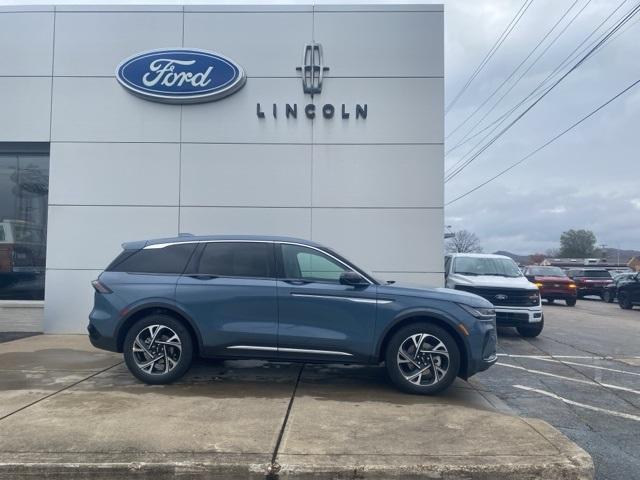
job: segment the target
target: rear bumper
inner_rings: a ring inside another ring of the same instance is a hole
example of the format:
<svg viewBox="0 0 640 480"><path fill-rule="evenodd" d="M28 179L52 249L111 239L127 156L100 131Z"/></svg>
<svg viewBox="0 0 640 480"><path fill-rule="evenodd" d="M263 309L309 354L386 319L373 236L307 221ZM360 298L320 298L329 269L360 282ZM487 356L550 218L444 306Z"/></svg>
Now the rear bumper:
<svg viewBox="0 0 640 480"><path fill-rule="evenodd" d="M117 339L110 336L106 336L100 333L97 328L93 324L89 324L87 328L91 344L95 347L101 349L114 352L118 352Z"/></svg>
<svg viewBox="0 0 640 480"><path fill-rule="evenodd" d="M588 287L578 287L578 294L583 295L595 295L599 296L603 294L606 287L604 286L592 287L594 286L590 286Z"/></svg>
<svg viewBox="0 0 640 480"><path fill-rule="evenodd" d="M555 300L562 300L573 299L577 298L577 294L575 290L571 291L563 291L565 292L557 291L553 291L549 292L541 291L541 298L548 300L550 299Z"/></svg>

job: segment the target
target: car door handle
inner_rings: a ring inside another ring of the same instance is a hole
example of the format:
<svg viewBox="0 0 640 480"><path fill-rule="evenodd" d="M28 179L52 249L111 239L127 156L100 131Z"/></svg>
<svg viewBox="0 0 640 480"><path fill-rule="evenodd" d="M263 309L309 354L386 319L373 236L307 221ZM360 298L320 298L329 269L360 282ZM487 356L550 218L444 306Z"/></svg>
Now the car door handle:
<svg viewBox="0 0 640 480"><path fill-rule="evenodd" d="M216 275L200 274L195 274L191 275L189 275L187 276L194 279L203 280L209 280L213 279L218 278Z"/></svg>
<svg viewBox="0 0 640 480"><path fill-rule="evenodd" d="M310 281L299 279L283 279L282 281L289 284L294 285L303 285L311 283Z"/></svg>

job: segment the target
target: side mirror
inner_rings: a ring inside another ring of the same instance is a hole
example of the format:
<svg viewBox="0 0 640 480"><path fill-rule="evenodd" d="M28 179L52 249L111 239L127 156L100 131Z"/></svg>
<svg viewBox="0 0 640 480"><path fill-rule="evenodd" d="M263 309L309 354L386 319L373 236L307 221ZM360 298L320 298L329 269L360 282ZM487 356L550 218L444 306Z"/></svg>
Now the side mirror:
<svg viewBox="0 0 640 480"><path fill-rule="evenodd" d="M368 285L368 283L361 275L357 273L352 271L342 273L339 280L341 284L346 285L357 286L361 286Z"/></svg>

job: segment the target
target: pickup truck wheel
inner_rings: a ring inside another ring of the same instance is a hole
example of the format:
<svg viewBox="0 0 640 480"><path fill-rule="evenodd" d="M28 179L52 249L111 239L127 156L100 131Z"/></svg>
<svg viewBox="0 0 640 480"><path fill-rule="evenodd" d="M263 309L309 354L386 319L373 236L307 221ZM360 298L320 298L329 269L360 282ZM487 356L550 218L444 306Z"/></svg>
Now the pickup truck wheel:
<svg viewBox="0 0 640 480"><path fill-rule="evenodd" d="M517 327L517 330L520 335L524 337L529 338L537 337L542 331L544 327L544 320L541 320L539 323L531 325Z"/></svg>
<svg viewBox="0 0 640 480"><path fill-rule="evenodd" d="M182 323L170 316L161 314L155 314L143 318L135 323L129 330L126 335L123 347L125 363L132 374L140 380L148 384L165 384L173 382L183 376L191 365L193 354L193 345L191 336Z"/></svg>
<svg viewBox="0 0 640 480"><path fill-rule="evenodd" d="M555 300L555 299L547 299L548 304L553 304Z"/></svg>
<svg viewBox="0 0 640 480"><path fill-rule="evenodd" d="M572 307L576 305L576 298L569 298L565 300L567 306Z"/></svg>
<svg viewBox="0 0 640 480"><path fill-rule="evenodd" d="M448 332L437 326L427 323L415 323L400 329L392 336L386 348L385 357L387 371L393 383L400 389L406 392L416 394L431 395L441 392L451 385L458 374L460 366L460 353L456 342Z"/></svg>
<svg viewBox="0 0 640 480"><path fill-rule="evenodd" d="M619 292L618 297L618 301L620 308L624 309L629 310L633 308L633 305L627 293L625 292Z"/></svg>

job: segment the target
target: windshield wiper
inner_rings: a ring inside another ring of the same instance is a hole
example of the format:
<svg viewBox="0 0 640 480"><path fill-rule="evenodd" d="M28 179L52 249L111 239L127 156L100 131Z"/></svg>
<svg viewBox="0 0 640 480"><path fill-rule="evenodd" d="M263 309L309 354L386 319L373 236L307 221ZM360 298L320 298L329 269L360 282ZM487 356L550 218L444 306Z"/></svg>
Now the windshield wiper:
<svg viewBox="0 0 640 480"><path fill-rule="evenodd" d="M476 276L480 275L480 274L473 272L463 272L457 271L454 273L462 275L471 275Z"/></svg>

